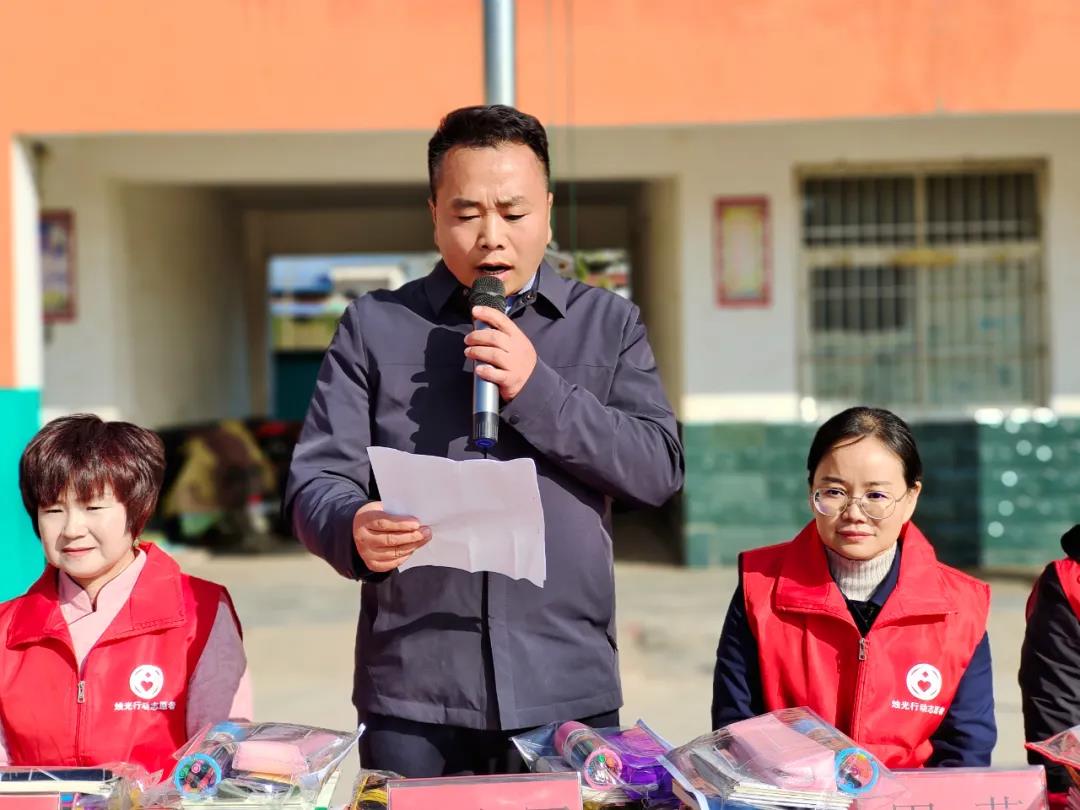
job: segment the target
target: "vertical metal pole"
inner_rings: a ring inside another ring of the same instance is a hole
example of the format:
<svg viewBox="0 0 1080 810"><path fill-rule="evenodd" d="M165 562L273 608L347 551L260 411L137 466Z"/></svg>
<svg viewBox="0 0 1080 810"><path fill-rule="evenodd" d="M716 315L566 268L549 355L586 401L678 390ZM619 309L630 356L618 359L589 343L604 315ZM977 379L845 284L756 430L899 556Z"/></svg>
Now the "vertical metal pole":
<svg viewBox="0 0 1080 810"><path fill-rule="evenodd" d="M485 103L490 104L499 104L514 106L516 102L515 4L515 0L483 0L484 20Z"/></svg>

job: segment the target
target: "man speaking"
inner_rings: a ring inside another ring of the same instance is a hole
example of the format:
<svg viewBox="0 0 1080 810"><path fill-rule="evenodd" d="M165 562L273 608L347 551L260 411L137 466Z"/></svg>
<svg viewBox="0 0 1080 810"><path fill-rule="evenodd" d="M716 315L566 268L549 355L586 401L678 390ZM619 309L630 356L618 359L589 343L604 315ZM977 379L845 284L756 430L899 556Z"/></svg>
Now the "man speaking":
<svg viewBox="0 0 1080 810"><path fill-rule="evenodd" d="M290 472L285 505L298 538L344 576L363 581L352 701L369 729L362 742L363 764L412 777L506 772L520 768L509 738L520 729L574 719L596 726L617 725L621 696L615 635L611 501L660 506L682 486L684 456L637 308L615 294L559 277L542 258L552 233L547 134L537 119L506 106L461 108L446 116L428 144L430 208L441 261L428 276L393 291L376 291L353 302L344 314L323 363ZM544 587L496 574L426 566L396 571L418 547L439 540L420 515L387 514L379 500L366 451L372 445L460 460L482 457L472 438L473 365L477 376L498 386L499 440L486 454L495 460L534 459L546 526L547 581ZM505 308L469 306L469 291L483 276L500 279L507 295Z"/></svg>

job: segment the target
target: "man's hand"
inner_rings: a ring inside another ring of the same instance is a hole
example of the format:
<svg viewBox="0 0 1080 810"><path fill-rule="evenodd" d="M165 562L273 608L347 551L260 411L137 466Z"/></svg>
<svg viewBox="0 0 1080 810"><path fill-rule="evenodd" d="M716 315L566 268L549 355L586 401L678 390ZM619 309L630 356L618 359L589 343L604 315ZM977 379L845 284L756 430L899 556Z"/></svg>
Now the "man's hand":
<svg viewBox="0 0 1080 810"><path fill-rule="evenodd" d="M384 512L382 502L374 501L366 504L356 511L353 522L353 539L359 555L369 570L378 573L388 572L396 568L408 559L414 551L427 543L432 537L430 527L421 525L417 519L411 516L391 515Z"/></svg>
<svg viewBox="0 0 1080 810"><path fill-rule="evenodd" d="M466 357L484 365L478 365L476 375L497 385L502 399L507 402L511 401L519 394L535 368L537 361L537 356L531 341L508 316L492 307L474 307L472 313L473 319L486 323L490 328L473 331L465 337Z"/></svg>

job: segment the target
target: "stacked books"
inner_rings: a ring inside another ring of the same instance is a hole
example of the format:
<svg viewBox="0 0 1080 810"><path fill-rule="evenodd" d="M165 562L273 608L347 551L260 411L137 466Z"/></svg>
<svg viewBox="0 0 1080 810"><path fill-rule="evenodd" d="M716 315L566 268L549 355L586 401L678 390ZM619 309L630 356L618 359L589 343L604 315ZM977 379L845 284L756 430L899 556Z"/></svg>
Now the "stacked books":
<svg viewBox="0 0 1080 810"><path fill-rule="evenodd" d="M108 769L91 767L59 768L45 768L5 766L0 768L0 810L120 810L129 806L125 781Z"/></svg>
<svg viewBox="0 0 1080 810"><path fill-rule="evenodd" d="M314 799L306 800L299 790L293 790L289 795L275 799L272 803L259 800L257 796L230 795L226 790L209 799L182 799L179 806L185 810L250 810L254 807L265 807L269 804L277 810L329 810L340 776L340 770L334 770L321 785Z"/></svg>
<svg viewBox="0 0 1080 810"><path fill-rule="evenodd" d="M0 795L55 794L74 794L100 796L112 796L121 780L108 769L96 767L49 768L33 767L6 766L0 768Z"/></svg>
<svg viewBox="0 0 1080 810"><path fill-rule="evenodd" d="M667 754L666 761L680 763L671 772L674 778L673 789L678 798L691 808L730 808L732 804L767 808L782 807L848 810L855 798L835 791L786 788L746 775L729 749L696 742L682 748L682 755Z"/></svg>

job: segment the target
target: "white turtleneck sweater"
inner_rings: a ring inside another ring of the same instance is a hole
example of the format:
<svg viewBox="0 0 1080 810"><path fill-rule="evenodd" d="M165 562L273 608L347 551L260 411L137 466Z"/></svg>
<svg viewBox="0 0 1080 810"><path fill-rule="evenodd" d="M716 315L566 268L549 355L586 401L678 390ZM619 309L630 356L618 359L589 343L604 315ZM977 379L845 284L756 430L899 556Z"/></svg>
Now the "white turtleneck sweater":
<svg viewBox="0 0 1080 810"><path fill-rule="evenodd" d="M828 565L833 578L847 600L864 602L868 600L887 575L891 567L897 551L898 544L894 543L891 547L874 558L867 560L857 560L844 557L826 546Z"/></svg>

